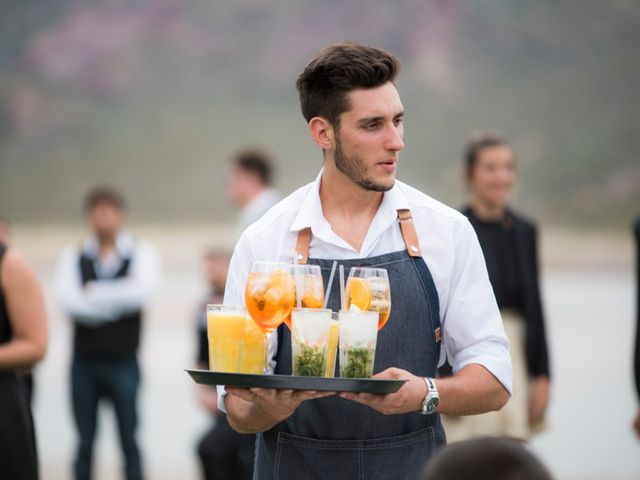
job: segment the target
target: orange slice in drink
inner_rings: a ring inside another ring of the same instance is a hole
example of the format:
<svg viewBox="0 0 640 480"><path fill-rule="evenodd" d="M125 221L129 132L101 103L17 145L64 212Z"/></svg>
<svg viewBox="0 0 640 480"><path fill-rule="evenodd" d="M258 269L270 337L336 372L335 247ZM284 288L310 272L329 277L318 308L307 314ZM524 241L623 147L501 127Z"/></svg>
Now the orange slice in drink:
<svg viewBox="0 0 640 480"><path fill-rule="evenodd" d="M358 277L354 277L349 280L348 286L349 298L349 308L354 304L360 311L366 311L370 309L372 297L371 290L365 280Z"/></svg>
<svg viewBox="0 0 640 480"><path fill-rule="evenodd" d="M321 299L317 297L312 294L307 294L302 297L301 301L302 307L309 308L322 308L323 306L322 299Z"/></svg>

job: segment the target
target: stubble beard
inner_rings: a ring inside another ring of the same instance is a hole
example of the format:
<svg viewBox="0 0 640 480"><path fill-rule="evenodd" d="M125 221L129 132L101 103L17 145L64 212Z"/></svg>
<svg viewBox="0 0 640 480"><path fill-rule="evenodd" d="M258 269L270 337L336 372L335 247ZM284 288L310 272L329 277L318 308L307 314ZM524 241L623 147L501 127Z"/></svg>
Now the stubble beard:
<svg viewBox="0 0 640 480"><path fill-rule="evenodd" d="M356 156L350 157L345 156L338 136L336 136L336 149L334 157L336 168L356 184L367 191L384 192L388 191L393 187L395 182L389 186L380 184L375 182L366 176L366 169L364 166L364 162Z"/></svg>

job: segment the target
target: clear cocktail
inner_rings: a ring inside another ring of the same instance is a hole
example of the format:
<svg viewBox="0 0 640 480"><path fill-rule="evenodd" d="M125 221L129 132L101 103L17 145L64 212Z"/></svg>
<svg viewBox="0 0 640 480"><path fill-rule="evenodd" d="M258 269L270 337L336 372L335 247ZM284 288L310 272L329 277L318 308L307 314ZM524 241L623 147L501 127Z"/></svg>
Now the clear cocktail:
<svg viewBox="0 0 640 480"><path fill-rule="evenodd" d="M378 327L379 312L371 311L358 311L354 309L350 311L339 311L339 334L340 376L350 378L370 378L373 373Z"/></svg>
<svg viewBox="0 0 640 480"><path fill-rule="evenodd" d="M292 347L292 373L296 376L310 376L323 377L325 370L325 359L329 340L331 316L331 310L325 309L294 308L291 315L292 321L291 333Z"/></svg>

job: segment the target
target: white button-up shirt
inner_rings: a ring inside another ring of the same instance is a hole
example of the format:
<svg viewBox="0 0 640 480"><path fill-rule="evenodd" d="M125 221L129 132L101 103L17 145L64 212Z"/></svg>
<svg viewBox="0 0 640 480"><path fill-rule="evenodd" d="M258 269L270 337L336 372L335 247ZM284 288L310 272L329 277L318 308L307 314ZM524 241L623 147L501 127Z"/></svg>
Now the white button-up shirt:
<svg viewBox="0 0 640 480"><path fill-rule="evenodd" d="M158 255L154 247L143 241L136 241L129 233L122 231L117 235L114 250L104 258L99 258L99 244L95 237L88 238L81 246L69 246L62 253L58 262L55 278L55 288L61 305L65 312L79 322L89 326L95 326L118 319L121 315L142 308L156 287L160 274L160 264ZM95 258L94 267L98 278L87 288L83 286L79 264L79 258L82 253L87 253L90 257ZM123 261L128 258L131 262L128 275L124 278L110 279L121 268ZM101 281L105 278L110 278L109 281Z"/></svg>
<svg viewBox="0 0 640 480"><path fill-rule="evenodd" d="M309 258L344 260L371 257L406 249L397 219L397 209L410 209L423 257L431 273L438 293L443 344L439 365L447 358L455 373L469 364L480 364L489 370L508 391L512 392L512 370L508 342L487 272L484 258L475 232L464 215L400 181L396 181L395 186L384 194L382 202L370 225L359 252L336 234L324 216L319 195L322 172L315 181L299 189L273 207L258 221L247 228L238 241L231 260L225 294L224 304L244 305L245 285L253 260L293 262L298 232L303 228L311 227L312 235ZM273 334L270 351L275 352L277 337Z"/></svg>

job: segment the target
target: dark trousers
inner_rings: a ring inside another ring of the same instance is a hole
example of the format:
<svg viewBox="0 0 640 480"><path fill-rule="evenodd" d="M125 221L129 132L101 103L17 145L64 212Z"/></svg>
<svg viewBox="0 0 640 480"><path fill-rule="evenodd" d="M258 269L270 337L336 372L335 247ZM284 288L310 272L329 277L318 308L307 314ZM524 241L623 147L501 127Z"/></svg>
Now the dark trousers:
<svg viewBox="0 0 640 480"><path fill-rule="evenodd" d="M71 370L71 378L73 413L79 438L79 442L74 467L75 480L88 480L92 478L92 463L94 439L97 427L97 411L100 400L105 399L111 402L115 411L121 446L125 459L125 476L127 480L141 480L142 476L140 455L135 436L137 422L136 401L140 378L138 360L134 357L126 360L92 360L74 358Z"/></svg>
<svg viewBox="0 0 640 480"><path fill-rule="evenodd" d="M198 445L198 453L202 465L204 480L251 480L253 475L255 435L245 435L237 433L229 426L226 415L222 414L217 416L215 425L200 441Z"/></svg>

